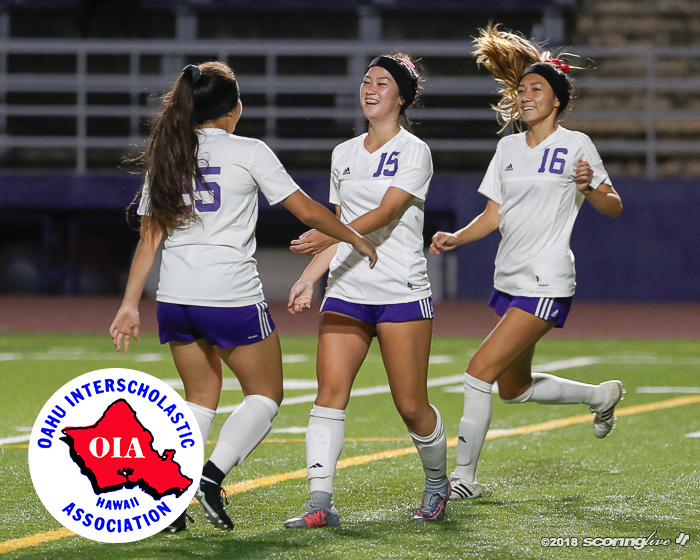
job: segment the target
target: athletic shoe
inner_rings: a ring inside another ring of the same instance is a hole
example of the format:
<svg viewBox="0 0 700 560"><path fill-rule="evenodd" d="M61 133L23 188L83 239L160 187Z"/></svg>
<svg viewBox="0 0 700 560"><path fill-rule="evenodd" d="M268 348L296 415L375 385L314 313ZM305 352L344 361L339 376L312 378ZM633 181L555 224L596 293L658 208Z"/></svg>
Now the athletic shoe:
<svg viewBox="0 0 700 560"><path fill-rule="evenodd" d="M600 439L606 437L615 426L615 420L614 411L615 407L623 398L625 392L623 385L620 381L615 380L601 383L598 387L605 392L607 398L603 405L596 408L589 407L590 412L595 414L593 430L596 437Z"/></svg>
<svg viewBox="0 0 700 560"><path fill-rule="evenodd" d="M441 491L425 490L423 496L422 504L412 519L417 522L433 522L442 521L444 517L447 504L450 498L451 488L449 479L445 479L444 487Z"/></svg>
<svg viewBox="0 0 700 560"><path fill-rule="evenodd" d="M452 474L449 479L451 488L450 500L457 501L455 500L472 499L482 497L482 485L476 481L472 482L467 481Z"/></svg>
<svg viewBox="0 0 700 560"><path fill-rule="evenodd" d="M187 520L194 524L194 520L185 510L180 516L169 525L160 532L167 533L176 533L184 531L188 529Z"/></svg>
<svg viewBox="0 0 700 560"><path fill-rule="evenodd" d="M205 515L208 521L220 529L229 531L234 528L234 524L226 512L224 505L226 497L225 492L221 486L215 483L208 481L202 477L196 495L204 510Z"/></svg>
<svg viewBox="0 0 700 560"><path fill-rule="evenodd" d="M299 516L288 520L284 524L284 528L308 528L328 526L340 526L339 512L332 504L330 508L319 507L312 502L308 502L303 506L307 510Z"/></svg>

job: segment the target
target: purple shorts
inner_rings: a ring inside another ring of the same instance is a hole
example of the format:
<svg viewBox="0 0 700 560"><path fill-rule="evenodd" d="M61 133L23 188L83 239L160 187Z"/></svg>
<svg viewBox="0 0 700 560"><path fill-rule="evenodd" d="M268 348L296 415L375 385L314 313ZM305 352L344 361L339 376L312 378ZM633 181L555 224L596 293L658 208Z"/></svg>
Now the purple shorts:
<svg viewBox="0 0 700 560"><path fill-rule="evenodd" d="M320 312L328 311L348 316L374 325L386 322L405 322L424 319L433 319L434 317L431 297L412 302L406 303L383 305L372 305L351 303L341 299L328 297L323 302Z"/></svg>
<svg viewBox="0 0 700 560"><path fill-rule="evenodd" d="M267 302L240 307L211 307L157 302L157 314L160 341L162 345L168 342L191 342L204 338L212 346L223 348L252 344L264 340L276 328L269 312Z"/></svg>
<svg viewBox="0 0 700 560"><path fill-rule="evenodd" d="M512 296L498 290L494 289L492 293L489 305L499 316L503 316L509 307L515 307L546 321L555 323L555 328L563 328L572 304L573 297L552 298Z"/></svg>

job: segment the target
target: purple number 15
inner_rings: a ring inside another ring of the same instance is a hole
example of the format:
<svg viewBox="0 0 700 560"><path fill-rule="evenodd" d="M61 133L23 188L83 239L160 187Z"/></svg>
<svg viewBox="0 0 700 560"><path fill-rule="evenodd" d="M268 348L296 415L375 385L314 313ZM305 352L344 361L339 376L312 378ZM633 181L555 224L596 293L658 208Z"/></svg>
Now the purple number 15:
<svg viewBox="0 0 700 560"><path fill-rule="evenodd" d="M393 152L389 155L388 153L382 153L381 156L379 165L376 171L373 175L373 177L378 177L382 174L389 177L392 177L396 175L398 168L398 157L401 152ZM382 173L382 170L385 166L393 166L393 169L385 168ZM387 155L389 156L387 160Z"/></svg>
<svg viewBox="0 0 700 560"><path fill-rule="evenodd" d="M203 182L198 179L196 179L195 192L210 192L213 196L213 201L208 203L200 199L195 200L195 208L200 212L216 212L221 207L220 193L221 189L219 184L215 182L206 180ZM221 167L202 167L200 169L202 176L209 175L219 175L221 171Z"/></svg>
<svg viewBox="0 0 700 560"><path fill-rule="evenodd" d="M563 174L566 163L566 160L557 156L560 155L566 155L569 151L565 148L556 148L553 153L549 168L549 172L555 174ZM547 148L544 153L540 168L538 169L538 173L544 173L546 169L546 164L550 149L551 148Z"/></svg>

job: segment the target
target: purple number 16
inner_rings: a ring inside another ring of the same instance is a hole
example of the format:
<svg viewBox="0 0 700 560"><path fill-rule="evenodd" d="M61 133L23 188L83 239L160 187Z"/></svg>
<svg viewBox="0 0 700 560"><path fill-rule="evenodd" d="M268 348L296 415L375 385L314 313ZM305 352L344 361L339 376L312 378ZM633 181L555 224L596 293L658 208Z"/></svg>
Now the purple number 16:
<svg viewBox="0 0 700 560"><path fill-rule="evenodd" d="M569 151L565 148L556 148L553 153L549 168L549 172L555 174L563 174L566 163L565 159L556 157L559 155L566 155ZM544 153L540 168L538 169L538 173L544 173L546 169L546 162L549 154L550 148L547 148Z"/></svg>

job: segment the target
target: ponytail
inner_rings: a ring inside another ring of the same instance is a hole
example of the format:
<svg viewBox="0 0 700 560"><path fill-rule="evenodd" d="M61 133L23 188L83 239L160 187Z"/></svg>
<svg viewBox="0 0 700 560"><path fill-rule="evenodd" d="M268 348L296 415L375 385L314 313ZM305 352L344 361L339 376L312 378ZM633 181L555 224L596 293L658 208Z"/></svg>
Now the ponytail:
<svg viewBox="0 0 700 560"><path fill-rule="evenodd" d="M474 41L477 64L484 66L495 79L499 86L498 92L501 97L498 103L491 107L496 111L498 121L503 124L500 133L510 124L520 127L516 103L520 81L526 70L534 64L545 63L554 67L551 63L555 58L549 51L543 50L541 45L530 41L518 34L500 30L498 24L490 24L484 29L480 30L480 35ZM573 87L570 78L564 76L566 90L571 94ZM562 104L560 114L564 109L566 104Z"/></svg>
<svg viewBox="0 0 700 560"><path fill-rule="evenodd" d="M150 131L149 146L143 153L132 161L138 165L147 185L150 199L149 215L155 226L167 236L170 231L185 228L200 220L193 210L195 198L195 181L203 182L199 164L199 144L197 128L206 121L199 118L203 114L208 116L207 120L213 120L232 110L238 104L238 88L231 69L223 63L214 63L187 66L178 77L171 90L161 98L161 111L152 118ZM192 204L186 204L183 195L187 195ZM144 193L142 188L137 198Z"/></svg>

